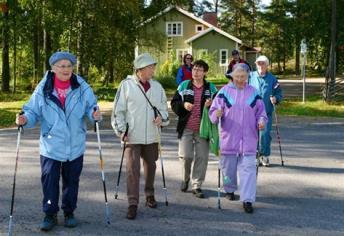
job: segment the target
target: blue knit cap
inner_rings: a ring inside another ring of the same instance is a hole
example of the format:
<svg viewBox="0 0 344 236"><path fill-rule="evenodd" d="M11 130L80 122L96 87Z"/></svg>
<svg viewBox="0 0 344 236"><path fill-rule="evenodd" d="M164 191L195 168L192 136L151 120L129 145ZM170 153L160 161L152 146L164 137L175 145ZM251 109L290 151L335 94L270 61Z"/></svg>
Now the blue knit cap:
<svg viewBox="0 0 344 236"><path fill-rule="evenodd" d="M50 56L49 61L50 66L52 66L57 62L64 59L70 61L72 65L75 65L77 61L76 57L72 54L68 52L64 51L59 51L61 52L56 52Z"/></svg>

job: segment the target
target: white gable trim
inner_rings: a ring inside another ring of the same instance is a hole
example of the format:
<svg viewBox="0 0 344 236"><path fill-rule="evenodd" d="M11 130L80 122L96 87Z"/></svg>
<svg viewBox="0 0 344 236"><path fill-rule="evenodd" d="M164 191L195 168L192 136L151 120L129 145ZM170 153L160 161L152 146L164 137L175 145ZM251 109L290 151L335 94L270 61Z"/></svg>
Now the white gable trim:
<svg viewBox="0 0 344 236"><path fill-rule="evenodd" d="M231 39L239 44L242 44L242 41L239 39L214 26L200 18L197 17L191 13L182 9L183 8L172 6L171 6L160 12L156 15L148 19L139 25L141 26L152 21L162 15L172 10L173 9L175 9L183 14L208 27L208 29L199 33L184 42L190 42L189 40L196 36L197 35L201 36L210 31L209 28L211 28L211 30L214 30L219 33L225 36L226 37ZM197 37L192 40L199 38ZM203 33L204 34L200 35L199 34Z"/></svg>
<svg viewBox="0 0 344 236"><path fill-rule="evenodd" d="M216 27L213 26L213 27L207 29L197 34L186 40L185 41L187 44L204 35L212 31L215 31L224 36L234 41L238 44L242 44L242 41L239 39L221 30Z"/></svg>

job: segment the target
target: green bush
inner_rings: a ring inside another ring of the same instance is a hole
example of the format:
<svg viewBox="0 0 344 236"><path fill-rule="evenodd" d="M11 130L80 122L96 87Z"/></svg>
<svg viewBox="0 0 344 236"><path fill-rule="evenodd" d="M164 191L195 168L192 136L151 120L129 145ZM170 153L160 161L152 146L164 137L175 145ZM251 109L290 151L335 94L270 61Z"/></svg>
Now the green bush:
<svg viewBox="0 0 344 236"><path fill-rule="evenodd" d="M100 87L100 88L95 89L95 93L98 99L98 100L113 101L116 93L117 92L117 88L113 89L115 88L107 87L109 88L104 87Z"/></svg>
<svg viewBox="0 0 344 236"><path fill-rule="evenodd" d="M169 75L165 76L160 76L153 78L160 82L164 89L167 90L176 90L177 86L175 79L176 78L172 76L168 76Z"/></svg>
<svg viewBox="0 0 344 236"><path fill-rule="evenodd" d="M20 93L22 92L18 92L14 94L12 93L0 92L0 102L9 102L20 101L24 100L24 101L28 100L31 94L31 93L26 92Z"/></svg>
<svg viewBox="0 0 344 236"><path fill-rule="evenodd" d="M219 74L217 70L216 72L216 68L218 67L216 61L216 55L217 51L212 52L214 53L205 53L201 55L200 54L200 59L204 60L208 65L209 66L209 70L207 74L207 77L215 77Z"/></svg>
<svg viewBox="0 0 344 236"><path fill-rule="evenodd" d="M179 68L181 64L180 63L177 59L175 53L172 52L171 57L171 59L167 60L161 65L160 66L157 71L157 76L160 77L166 77L171 76L175 78L177 74Z"/></svg>
<svg viewBox="0 0 344 236"><path fill-rule="evenodd" d="M91 84L97 82L103 82L105 79L104 73L95 66L91 66L89 69L87 77L87 79ZM83 76L82 74L81 76Z"/></svg>
<svg viewBox="0 0 344 236"><path fill-rule="evenodd" d="M0 128L8 127L16 125L15 124L15 122L16 112L11 111L3 109L0 109L0 118L1 116L0 123Z"/></svg>

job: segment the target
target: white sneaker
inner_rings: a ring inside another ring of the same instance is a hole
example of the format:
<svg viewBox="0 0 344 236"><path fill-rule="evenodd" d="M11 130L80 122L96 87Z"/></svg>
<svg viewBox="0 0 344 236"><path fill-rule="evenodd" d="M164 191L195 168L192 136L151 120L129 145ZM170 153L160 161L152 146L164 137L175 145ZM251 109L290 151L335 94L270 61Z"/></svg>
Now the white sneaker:
<svg viewBox="0 0 344 236"><path fill-rule="evenodd" d="M270 165L269 162L269 157L267 156L262 156L261 158L261 162L263 166L268 167Z"/></svg>

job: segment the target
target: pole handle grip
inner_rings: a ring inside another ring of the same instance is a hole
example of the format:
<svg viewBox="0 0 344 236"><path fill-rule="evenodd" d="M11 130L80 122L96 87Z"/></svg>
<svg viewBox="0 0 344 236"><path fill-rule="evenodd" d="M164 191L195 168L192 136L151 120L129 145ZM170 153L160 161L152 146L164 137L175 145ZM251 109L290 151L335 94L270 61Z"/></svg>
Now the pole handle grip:
<svg viewBox="0 0 344 236"><path fill-rule="evenodd" d="M21 130L23 130L23 125L18 125L18 131ZM24 113L23 109L22 111L19 112L19 115L23 115Z"/></svg>
<svg viewBox="0 0 344 236"><path fill-rule="evenodd" d="M94 125L94 132L97 132L97 130L96 123L99 121L95 120ZM94 113L95 112L97 111L97 107L96 105L93 109Z"/></svg>
<svg viewBox="0 0 344 236"><path fill-rule="evenodd" d="M126 124L126 129L123 137L122 140L124 143L124 138L127 137L129 128L129 124L127 122Z"/></svg>

